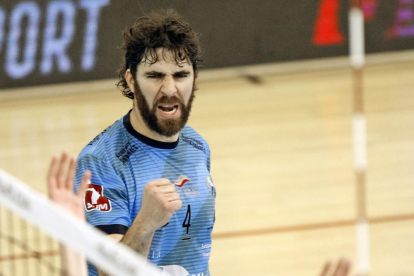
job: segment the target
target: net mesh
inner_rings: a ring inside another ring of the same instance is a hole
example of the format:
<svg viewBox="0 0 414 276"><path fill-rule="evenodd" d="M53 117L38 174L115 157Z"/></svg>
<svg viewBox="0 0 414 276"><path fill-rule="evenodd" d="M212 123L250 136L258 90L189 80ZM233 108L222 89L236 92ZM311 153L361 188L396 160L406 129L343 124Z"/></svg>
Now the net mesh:
<svg viewBox="0 0 414 276"><path fill-rule="evenodd" d="M61 266L60 251L60 247L58 242L50 237L45 233L7 209L0 205L0 275L24 276L37 275L71 275L70 271Z"/></svg>
<svg viewBox="0 0 414 276"><path fill-rule="evenodd" d="M168 274L148 263L146 259L129 248L117 242L73 215L60 208L43 195L32 189L17 179L0 169L0 276L60 275L81 276L78 269L86 262L81 256L85 256L89 261L110 275L129 276L159 276ZM62 248L70 249L70 252L76 252L76 258L62 258Z"/></svg>

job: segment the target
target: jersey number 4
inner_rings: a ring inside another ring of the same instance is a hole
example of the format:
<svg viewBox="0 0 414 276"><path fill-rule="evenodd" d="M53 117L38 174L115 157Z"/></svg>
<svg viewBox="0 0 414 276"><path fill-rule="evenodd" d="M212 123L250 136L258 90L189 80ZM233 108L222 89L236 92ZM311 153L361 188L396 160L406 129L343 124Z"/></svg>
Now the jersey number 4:
<svg viewBox="0 0 414 276"><path fill-rule="evenodd" d="M187 208L187 212L184 220L181 227L186 228L186 234L189 234L189 230L191 226L191 205L189 204Z"/></svg>

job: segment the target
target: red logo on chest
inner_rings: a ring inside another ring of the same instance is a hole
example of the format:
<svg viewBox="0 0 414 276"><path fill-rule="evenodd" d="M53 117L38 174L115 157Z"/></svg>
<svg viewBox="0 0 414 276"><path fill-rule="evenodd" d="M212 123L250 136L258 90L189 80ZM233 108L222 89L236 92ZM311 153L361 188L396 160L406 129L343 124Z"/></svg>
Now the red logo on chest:
<svg viewBox="0 0 414 276"><path fill-rule="evenodd" d="M190 181L191 180L187 177L188 176L182 175L176 180L175 185L179 187L183 187L186 183Z"/></svg>

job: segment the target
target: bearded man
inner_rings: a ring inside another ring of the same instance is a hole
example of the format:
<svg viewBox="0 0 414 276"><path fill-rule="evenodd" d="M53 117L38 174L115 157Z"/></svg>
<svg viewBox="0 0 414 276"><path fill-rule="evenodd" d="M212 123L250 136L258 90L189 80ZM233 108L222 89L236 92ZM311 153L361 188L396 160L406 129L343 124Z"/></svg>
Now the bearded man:
<svg viewBox="0 0 414 276"><path fill-rule="evenodd" d="M206 141L194 130L186 124L190 114L196 88L197 71L197 62L200 55L200 47L197 34L173 10L162 14L153 13L138 20L133 27L123 33L124 40L125 60L119 74L120 80L118 84L124 95L132 100L132 109L124 116L97 136L83 149L78 158L76 173L75 190L80 186L84 173L88 170L92 172L91 182L86 190L84 203L88 222L148 258L153 263L175 276L200 275L206 276L210 275L208 264L211 250L211 234L215 220L215 200L216 194L210 173L210 150ZM89 275L105 275L89 263Z"/></svg>

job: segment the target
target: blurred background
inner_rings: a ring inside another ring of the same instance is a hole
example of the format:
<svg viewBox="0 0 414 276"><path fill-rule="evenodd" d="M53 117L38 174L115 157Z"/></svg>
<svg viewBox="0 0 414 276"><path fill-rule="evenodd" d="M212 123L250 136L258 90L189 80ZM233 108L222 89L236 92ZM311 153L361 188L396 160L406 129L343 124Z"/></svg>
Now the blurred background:
<svg viewBox="0 0 414 276"><path fill-rule="evenodd" d="M353 131L355 72L350 62L348 17L350 2L341 0L184 1L64 0L10 1L0 0L0 167L39 191L46 193L45 177L51 156L66 150L75 155L101 131L125 114L133 104L116 89L117 71L122 61L122 31L133 24L137 18L154 10L173 8L186 19L200 35L203 52L197 95L189 124L207 139L212 151L212 175L217 190L216 217L210 266L212 275L296 275L318 275L325 260L347 256L354 263L351 275L357 275L357 236L356 228L358 192L354 166ZM362 75L363 102L365 106L367 157L365 208L369 229L369 275L388 276L414 276L414 0L363 0L361 5L364 18L366 63ZM0 252L0 268L8 257Z"/></svg>

